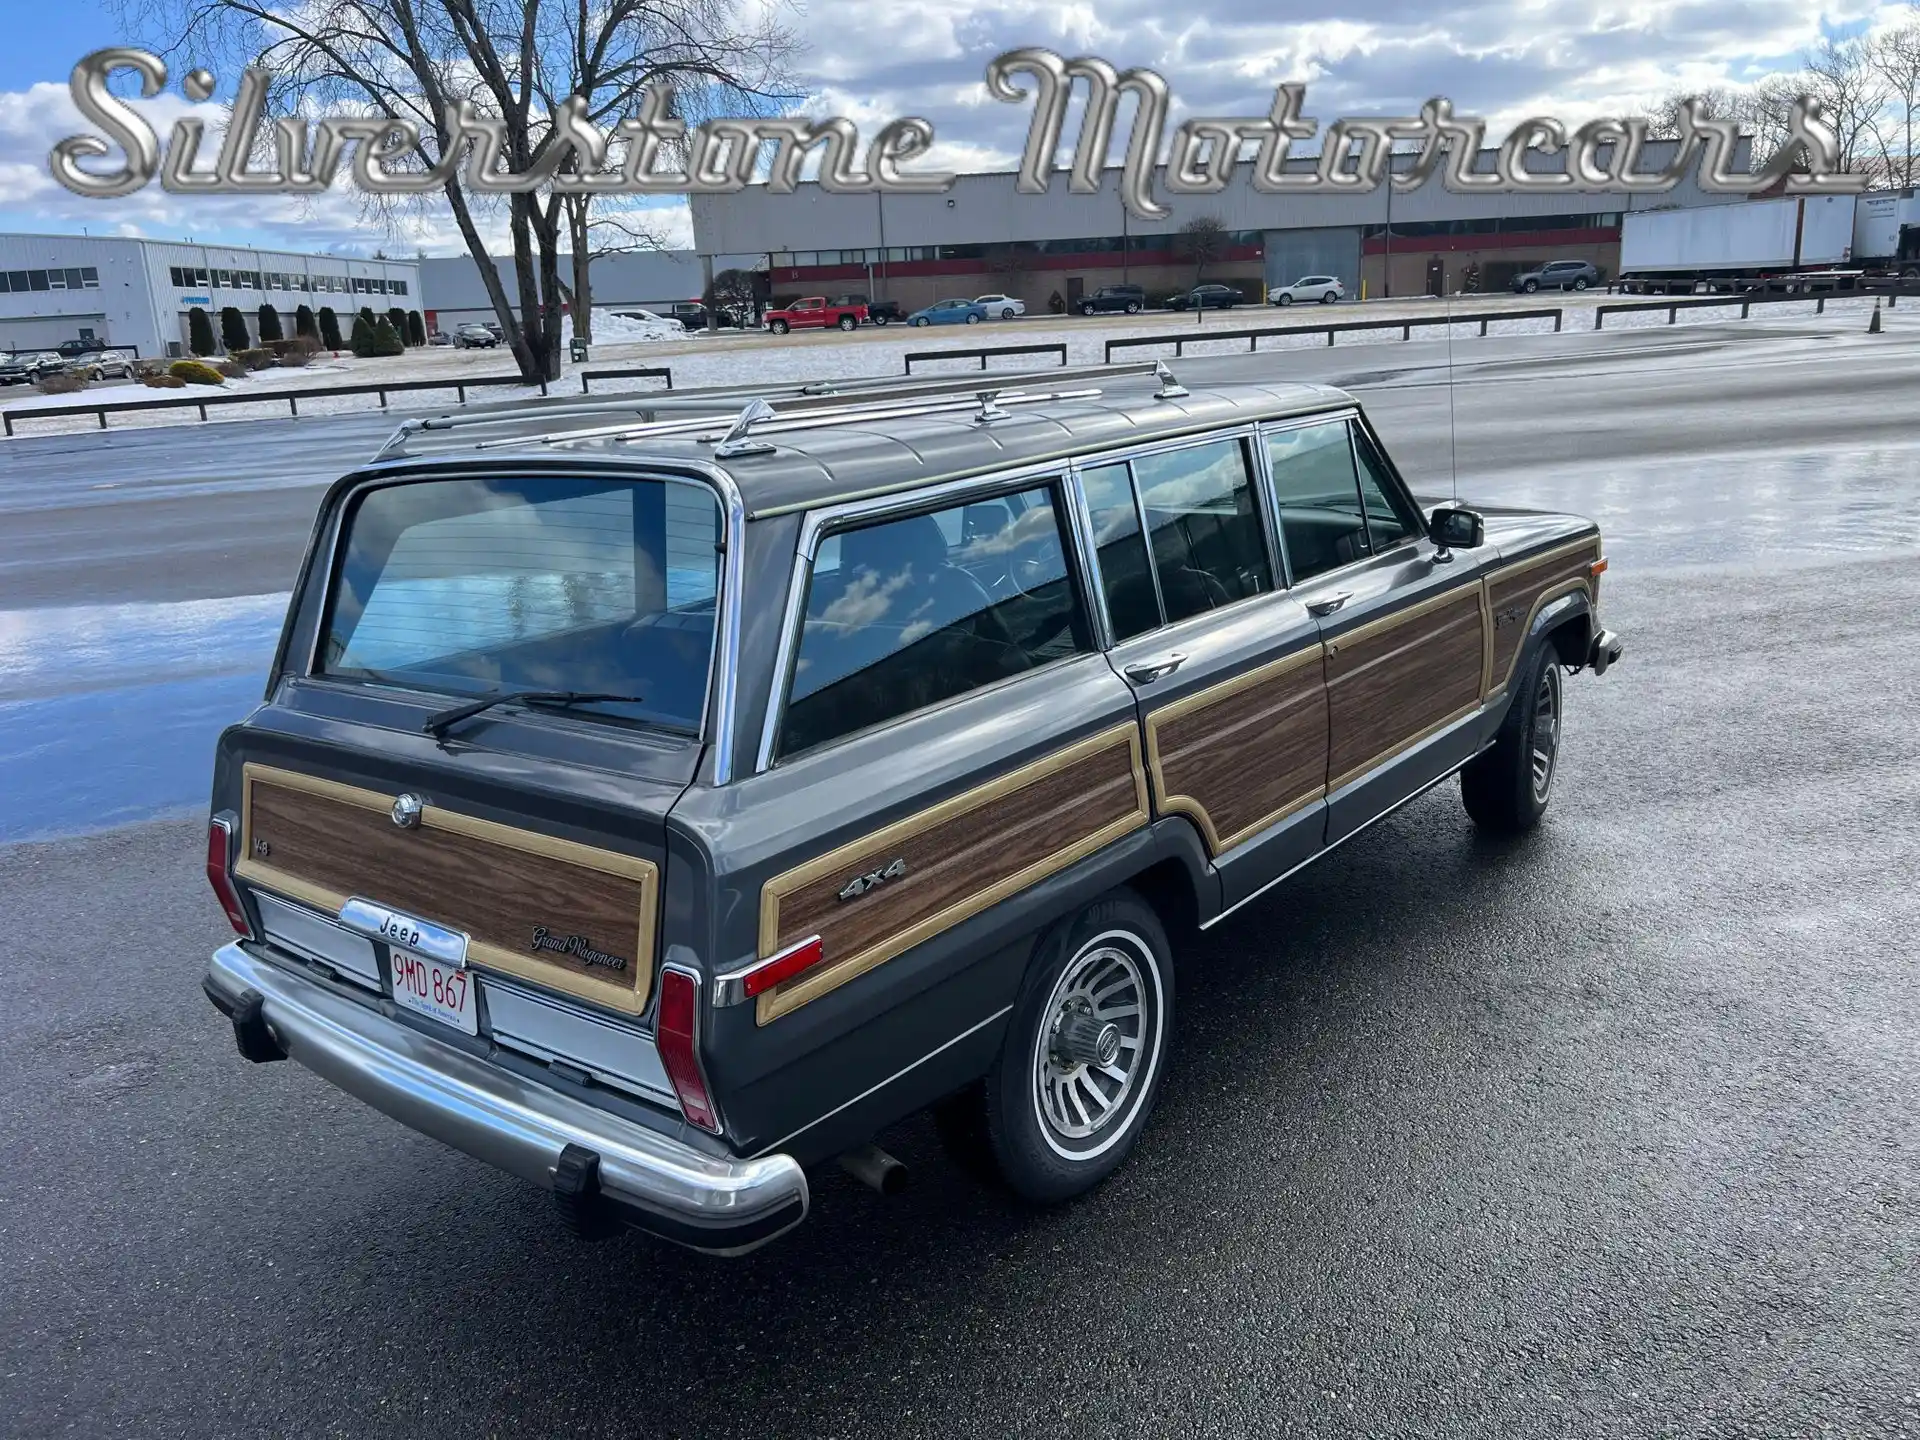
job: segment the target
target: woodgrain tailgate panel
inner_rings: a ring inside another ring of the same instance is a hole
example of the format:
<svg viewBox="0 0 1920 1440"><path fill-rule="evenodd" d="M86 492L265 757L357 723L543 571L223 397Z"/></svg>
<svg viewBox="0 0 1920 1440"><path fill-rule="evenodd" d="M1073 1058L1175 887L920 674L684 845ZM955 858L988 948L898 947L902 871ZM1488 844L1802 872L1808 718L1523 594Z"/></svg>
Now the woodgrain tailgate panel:
<svg viewBox="0 0 1920 1440"><path fill-rule="evenodd" d="M822 938L825 959L819 967L758 997L757 1020L764 1024L1081 858L1147 821L1148 810L1137 728L1131 722L909 817L773 879L762 890L759 951L763 957L816 934ZM905 860L906 873L850 901L838 898L848 880L896 860Z"/></svg>
<svg viewBox="0 0 1920 1440"><path fill-rule="evenodd" d="M401 829L389 817L393 796L248 762L245 768L240 879L336 914L348 898L360 897L468 934L470 962L633 1014L645 1008L653 965L658 870L650 861L475 818L429 804L417 828ZM617 964L533 946L536 929L563 943L570 937Z"/></svg>

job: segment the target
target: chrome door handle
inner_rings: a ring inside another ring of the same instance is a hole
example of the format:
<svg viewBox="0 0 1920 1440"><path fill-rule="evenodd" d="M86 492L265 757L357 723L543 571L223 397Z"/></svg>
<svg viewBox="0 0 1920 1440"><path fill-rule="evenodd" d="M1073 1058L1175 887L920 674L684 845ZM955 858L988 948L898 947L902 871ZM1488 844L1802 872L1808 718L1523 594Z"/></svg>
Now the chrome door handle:
<svg viewBox="0 0 1920 1440"><path fill-rule="evenodd" d="M1187 657L1183 652L1170 652L1154 659L1126 666L1123 672L1128 680L1138 684L1150 684L1177 670Z"/></svg>
<svg viewBox="0 0 1920 1440"><path fill-rule="evenodd" d="M1307 602L1306 608L1316 616L1330 615L1341 609L1352 596L1351 592L1339 592L1321 599Z"/></svg>

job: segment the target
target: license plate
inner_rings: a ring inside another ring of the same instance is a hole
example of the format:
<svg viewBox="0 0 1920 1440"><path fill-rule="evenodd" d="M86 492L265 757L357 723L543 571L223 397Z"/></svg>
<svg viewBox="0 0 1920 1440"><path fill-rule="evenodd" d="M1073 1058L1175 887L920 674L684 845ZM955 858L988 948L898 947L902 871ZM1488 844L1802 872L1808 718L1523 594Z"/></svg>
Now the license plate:
<svg viewBox="0 0 1920 1440"><path fill-rule="evenodd" d="M393 998L397 1004L473 1035L477 1035L477 1008L473 975L465 969L443 964L431 957L393 946L390 950Z"/></svg>

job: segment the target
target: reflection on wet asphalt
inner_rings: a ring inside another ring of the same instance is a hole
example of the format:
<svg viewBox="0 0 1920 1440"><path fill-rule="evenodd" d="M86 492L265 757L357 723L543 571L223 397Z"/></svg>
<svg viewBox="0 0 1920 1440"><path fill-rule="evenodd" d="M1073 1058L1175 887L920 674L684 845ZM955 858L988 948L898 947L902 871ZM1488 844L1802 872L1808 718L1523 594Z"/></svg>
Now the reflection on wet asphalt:
<svg viewBox="0 0 1920 1440"><path fill-rule="evenodd" d="M283 594L188 602L0 611L0 795L0 843L110 827L203 803L211 780L212 737L255 704L288 601Z"/></svg>
<svg viewBox="0 0 1920 1440"><path fill-rule="evenodd" d="M1189 381L1313 379L1348 385L1360 394L1401 469L1422 496L1447 496L1457 469L1460 499L1585 513L1603 526L1616 593L1638 571L1696 566L1793 565L1838 554L1920 551L1920 443L1910 425L1920 353L1903 311L1870 351L1851 330L1758 326L1463 342L1448 365L1441 345L1409 344L1182 359L1179 373ZM98 829L205 803L215 734L256 703L284 609L285 593L226 595L231 589L272 590L290 583L322 487L372 453L394 422L384 417L254 422L8 443L0 457L0 843ZM149 595L166 603L80 604L96 598Z"/></svg>

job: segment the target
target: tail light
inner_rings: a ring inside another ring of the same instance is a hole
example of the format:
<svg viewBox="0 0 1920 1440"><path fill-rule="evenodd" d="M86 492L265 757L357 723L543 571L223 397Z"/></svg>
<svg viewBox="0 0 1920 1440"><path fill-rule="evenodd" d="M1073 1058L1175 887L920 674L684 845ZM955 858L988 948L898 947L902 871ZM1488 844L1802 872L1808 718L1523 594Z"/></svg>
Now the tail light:
<svg viewBox="0 0 1920 1440"><path fill-rule="evenodd" d="M205 866L207 879L236 933L242 938L253 939L252 927L232 879L233 821L226 813L210 817Z"/></svg>
<svg viewBox="0 0 1920 1440"><path fill-rule="evenodd" d="M655 1045L688 1122L717 1135L722 1129L717 1110L711 1096L698 1053L700 980L693 972L669 965L662 972Z"/></svg>

